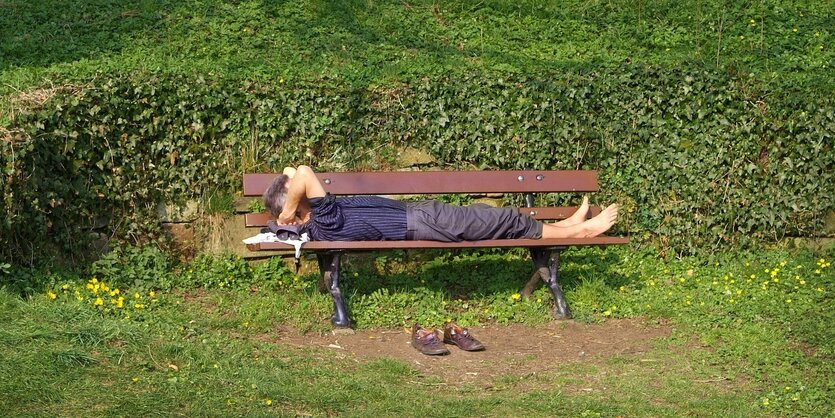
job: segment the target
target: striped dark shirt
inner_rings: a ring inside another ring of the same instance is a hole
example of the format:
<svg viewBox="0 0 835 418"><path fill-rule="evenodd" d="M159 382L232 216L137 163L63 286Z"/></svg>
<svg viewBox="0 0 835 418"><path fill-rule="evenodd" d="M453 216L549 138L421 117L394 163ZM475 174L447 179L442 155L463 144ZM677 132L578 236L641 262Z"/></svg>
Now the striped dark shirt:
<svg viewBox="0 0 835 418"><path fill-rule="evenodd" d="M310 199L312 214L311 220L305 224L304 229L309 235L312 240L335 241L381 240L404 240L406 236L407 225L406 214L406 204L403 202L376 196L335 197L329 193L323 197Z"/></svg>

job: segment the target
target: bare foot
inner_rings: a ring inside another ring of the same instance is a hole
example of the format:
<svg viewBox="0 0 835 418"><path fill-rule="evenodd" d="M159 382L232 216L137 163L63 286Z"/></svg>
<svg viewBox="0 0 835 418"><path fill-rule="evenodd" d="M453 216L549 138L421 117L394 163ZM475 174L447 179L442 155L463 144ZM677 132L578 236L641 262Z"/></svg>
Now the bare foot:
<svg viewBox="0 0 835 418"><path fill-rule="evenodd" d="M580 237L594 237L602 234L613 226L617 219L619 206L616 204L612 204L605 208L601 213L582 224L584 228L578 235Z"/></svg>
<svg viewBox="0 0 835 418"><path fill-rule="evenodd" d="M577 225L587 220L587 217L589 209L589 202L587 196L583 196L583 201L579 208L569 217L563 220L555 223L559 226L562 227Z"/></svg>

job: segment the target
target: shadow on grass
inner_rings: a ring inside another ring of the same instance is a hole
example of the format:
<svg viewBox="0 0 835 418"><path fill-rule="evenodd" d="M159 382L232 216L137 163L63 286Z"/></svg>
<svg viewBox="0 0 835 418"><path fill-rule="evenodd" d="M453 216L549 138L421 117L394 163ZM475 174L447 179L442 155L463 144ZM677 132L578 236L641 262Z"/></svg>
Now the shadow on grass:
<svg viewBox="0 0 835 418"><path fill-rule="evenodd" d="M401 251L352 255L345 258L342 289L349 306L353 306L351 298L367 298L376 293L383 292L397 301L396 295L423 295L429 298L441 297L447 300L488 300L505 297L520 293L534 271L534 267L526 249L494 250L427 251L416 254ZM622 275L615 266L621 262L623 252L615 250L585 248L564 250L561 254L560 283L567 296L570 307L572 293L588 281L592 281L614 291L620 287L632 283L633 279Z"/></svg>
<svg viewBox="0 0 835 418"><path fill-rule="evenodd" d="M361 272L361 281L349 276L343 279L348 289L362 293L371 292L383 288L410 291L420 287L442 290L452 297L458 297L481 293L521 290L534 271L534 266L526 250L519 249L505 250L485 250L426 251L419 254L405 253L401 251L384 252L360 255L352 253L343 259L348 272ZM603 278L608 286L615 288L633 282L611 267L621 261L620 252L602 249L562 250L559 281L564 290L571 291L589 278Z"/></svg>

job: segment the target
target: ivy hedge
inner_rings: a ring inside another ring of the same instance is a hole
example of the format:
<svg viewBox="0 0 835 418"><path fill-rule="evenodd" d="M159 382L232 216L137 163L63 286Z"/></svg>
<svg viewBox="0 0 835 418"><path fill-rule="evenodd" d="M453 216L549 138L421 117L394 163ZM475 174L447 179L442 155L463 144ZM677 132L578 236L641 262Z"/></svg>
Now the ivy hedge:
<svg viewBox="0 0 835 418"><path fill-rule="evenodd" d="M417 79L410 83L356 86L337 78L265 85L235 79L175 76L151 73L113 75L82 86L68 86L43 92L53 96L42 103L22 106L2 140L3 208L0 224L0 258L24 263L40 253L78 254L92 233L136 240L154 236L158 223L154 210L159 202L176 202L239 190L242 172L278 169L285 164L310 164L322 170L394 169L396 150L407 145L430 152L444 169L599 169L601 176L600 202L619 201L625 206L619 231L637 242L652 242L679 254L789 236L821 236L825 212L835 209L835 100L832 95L803 91L769 91L745 75L686 68L662 68L627 64L600 72L567 72L529 76L474 73Z"/></svg>

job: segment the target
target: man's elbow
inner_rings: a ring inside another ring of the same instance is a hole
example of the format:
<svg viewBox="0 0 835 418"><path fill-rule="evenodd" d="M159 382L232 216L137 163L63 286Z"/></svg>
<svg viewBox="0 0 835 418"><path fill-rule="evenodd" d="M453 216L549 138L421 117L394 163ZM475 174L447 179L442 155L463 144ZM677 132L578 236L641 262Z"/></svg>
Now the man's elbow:
<svg viewBox="0 0 835 418"><path fill-rule="evenodd" d="M309 166L303 165L299 165L296 170L297 174L310 175L315 175L314 171Z"/></svg>

